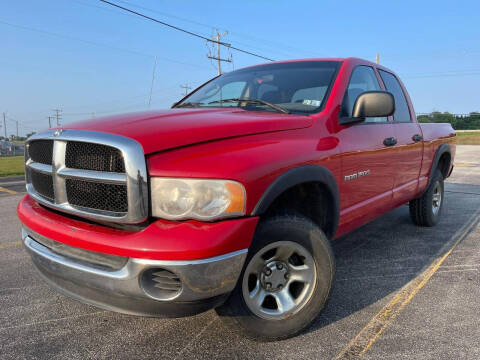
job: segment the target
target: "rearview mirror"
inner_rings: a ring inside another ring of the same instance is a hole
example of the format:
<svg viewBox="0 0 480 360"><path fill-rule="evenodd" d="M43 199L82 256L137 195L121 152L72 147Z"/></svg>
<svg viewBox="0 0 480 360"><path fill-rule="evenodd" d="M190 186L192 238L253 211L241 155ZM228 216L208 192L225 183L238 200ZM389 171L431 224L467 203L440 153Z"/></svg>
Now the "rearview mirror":
<svg viewBox="0 0 480 360"><path fill-rule="evenodd" d="M359 95L355 102L352 113L352 117L355 118L380 117L384 117L392 115L395 111L395 101L393 96L391 93L382 91L369 91L363 93Z"/></svg>

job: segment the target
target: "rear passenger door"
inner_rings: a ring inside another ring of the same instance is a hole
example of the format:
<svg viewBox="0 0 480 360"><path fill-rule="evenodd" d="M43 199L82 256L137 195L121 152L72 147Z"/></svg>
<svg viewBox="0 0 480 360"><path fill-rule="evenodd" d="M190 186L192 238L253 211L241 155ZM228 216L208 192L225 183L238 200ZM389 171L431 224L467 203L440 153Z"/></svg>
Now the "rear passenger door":
<svg viewBox="0 0 480 360"><path fill-rule="evenodd" d="M350 223L357 226L378 216L391 206L391 194L393 186L393 174L394 164L392 160L394 149L384 144L385 139L393 137L393 128L387 117L381 118L368 118L363 122L349 125L342 129L339 135L341 139L340 144L342 151L342 161L341 206L342 212L341 220L342 224ZM362 65L354 68L344 97L340 116L351 117L354 104L359 95L365 91L382 90L378 79L372 67Z"/></svg>
<svg viewBox="0 0 480 360"><path fill-rule="evenodd" d="M395 148L394 160L395 164L395 171L393 191L393 199L394 205L398 205L402 203L410 200L416 195L423 154L423 147L422 134L419 124L413 119L414 115L410 110L405 91L394 74L379 69L380 76L385 86L386 90L394 95L396 108L393 117L393 126L394 136L398 142Z"/></svg>

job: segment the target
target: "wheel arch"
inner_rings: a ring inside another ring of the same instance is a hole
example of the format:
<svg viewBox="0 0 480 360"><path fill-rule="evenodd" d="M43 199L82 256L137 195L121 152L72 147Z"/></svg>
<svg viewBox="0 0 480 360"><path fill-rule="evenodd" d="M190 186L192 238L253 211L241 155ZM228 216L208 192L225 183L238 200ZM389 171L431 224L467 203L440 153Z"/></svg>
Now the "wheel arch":
<svg viewBox="0 0 480 360"><path fill-rule="evenodd" d="M315 184L319 185L326 196L322 201L327 201L325 205L328 211L325 225L322 229L328 238L332 239L336 232L338 226L340 214L340 196L338 186L334 176L327 168L317 165L306 165L288 170L277 178L267 189L257 203L252 213L255 216L261 216L267 213L276 200L289 191L299 186L303 186L309 184Z"/></svg>
<svg viewBox="0 0 480 360"><path fill-rule="evenodd" d="M434 173L438 168L442 173L444 179L448 177L451 166L452 158L451 153L451 149L449 143L440 145L435 154L431 169L429 176L429 180L428 184L430 184Z"/></svg>

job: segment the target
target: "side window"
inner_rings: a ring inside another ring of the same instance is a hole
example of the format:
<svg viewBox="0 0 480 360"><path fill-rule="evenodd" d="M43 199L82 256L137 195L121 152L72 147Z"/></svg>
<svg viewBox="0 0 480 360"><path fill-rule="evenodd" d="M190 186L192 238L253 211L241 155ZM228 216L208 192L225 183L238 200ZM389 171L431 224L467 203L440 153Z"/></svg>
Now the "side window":
<svg viewBox="0 0 480 360"><path fill-rule="evenodd" d="M396 78L393 74L380 70L379 71L380 75L385 85L386 90L392 93L394 97L395 101L395 105L394 122L411 122L411 118L409 108L403 91L401 86Z"/></svg>
<svg viewBox="0 0 480 360"><path fill-rule="evenodd" d="M372 67L361 65L363 66L358 66L353 70L347 90L344 96L342 107L342 115L348 117L352 117L353 107L356 100L361 93L368 91L376 91L381 89L376 76ZM388 122L388 117L376 117L374 118L366 118L365 122L368 123Z"/></svg>

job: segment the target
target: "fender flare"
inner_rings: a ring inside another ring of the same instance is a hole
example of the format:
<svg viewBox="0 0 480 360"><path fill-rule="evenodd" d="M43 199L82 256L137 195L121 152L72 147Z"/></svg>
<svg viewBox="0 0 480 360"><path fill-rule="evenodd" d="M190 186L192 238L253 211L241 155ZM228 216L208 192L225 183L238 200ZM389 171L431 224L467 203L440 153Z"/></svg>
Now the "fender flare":
<svg viewBox="0 0 480 360"><path fill-rule="evenodd" d="M431 170L429 176L428 186L427 187L430 185L433 173L438 168L438 164L442 155L446 153L450 154L450 162L451 160L451 152L450 145L448 144L443 144L441 145L440 145L435 154L434 161L433 159ZM448 164L450 170L450 168L451 164Z"/></svg>
<svg viewBox="0 0 480 360"><path fill-rule="evenodd" d="M253 216L259 216L266 212L269 207L280 194L297 185L310 182L319 182L323 184L331 196L331 203L332 215L330 223L325 232L327 237L331 239L335 234L338 226L340 214L340 195L337 183L332 173L325 167L318 165L307 165L288 170L275 179L266 190L256 205L252 213Z"/></svg>

